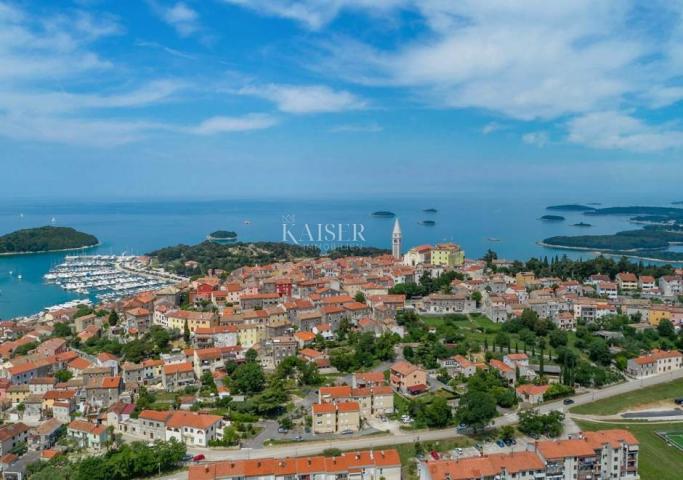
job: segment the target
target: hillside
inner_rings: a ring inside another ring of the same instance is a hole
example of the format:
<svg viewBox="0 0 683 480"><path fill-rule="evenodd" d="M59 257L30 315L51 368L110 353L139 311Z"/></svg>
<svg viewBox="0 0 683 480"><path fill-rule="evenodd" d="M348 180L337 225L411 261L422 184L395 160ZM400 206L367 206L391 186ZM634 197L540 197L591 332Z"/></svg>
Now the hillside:
<svg viewBox="0 0 683 480"><path fill-rule="evenodd" d="M196 245L180 245L164 248L147 254L154 257L167 269L182 275L189 276L215 268L230 271L245 266L262 265L282 261L287 261L305 258L315 258L321 256L321 252L319 248L312 246L302 246L279 242L266 242L222 244L206 241ZM370 247L334 249L328 253L331 258L336 258L344 256L372 256L386 253L387 251ZM197 269L184 265L189 261L193 261L199 264Z"/></svg>
<svg viewBox="0 0 683 480"><path fill-rule="evenodd" d="M97 245L99 242L95 236L81 232L69 227L63 227L45 226L43 227L24 229L7 234L0 237L0 254L7 254L30 253L76 249Z"/></svg>

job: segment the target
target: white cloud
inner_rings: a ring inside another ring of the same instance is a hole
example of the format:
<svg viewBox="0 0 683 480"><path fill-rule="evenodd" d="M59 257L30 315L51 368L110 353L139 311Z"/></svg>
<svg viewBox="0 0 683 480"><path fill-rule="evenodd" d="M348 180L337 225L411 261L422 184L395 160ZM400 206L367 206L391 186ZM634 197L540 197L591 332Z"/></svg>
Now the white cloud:
<svg viewBox="0 0 683 480"><path fill-rule="evenodd" d="M329 131L333 133L375 133L383 131L383 127L375 122L365 124L345 124L339 125L332 127Z"/></svg>
<svg viewBox="0 0 683 480"><path fill-rule="evenodd" d="M198 13L183 2L178 2L171 6L162 6L155 2L152 2L153 8L167 24L171 25L178 33L182 37L187 37L197 32L201 29Z"/></svg>
<svg viewBox="0 0 683 480"><path fill-rule="evenodd" d="M481 132L485 135L487 135L497 131L506 129L507 127L497 122L490 122L483 127L482 126Z"/></svg>
<svg viewBox="0 0 683 480"><path fill-rule="evenodd" d="M568 124L569 136L569 141L591 147L603 149L620 149L638 152L652 152L674 148L679 148L683 146L683 131L667 125L649 125L631 116L615 111L607 111L587 114L570 120Z"/></svg>
<svg viewBox="0 0 683 480"><path fill-rule="evenodd" d="M344 90L338 91L322 85L301 86L289 85L270 84L259 86L250 86L239 89L238 94L256 96L271 101L277 105L278 109L286 113L301 114L335 112L362 109L366 107L366 103L351 93Z"/></svg>
<svg viewBox="0 0 683 480"><path fill-rule="evenodd" d="M547 144L549 139L547 133L543 131L538 131L536 132L531 132L527 133L522 136L522 141L527 144L532 145L539 147L543 147Z"/></svg>
<svg viewBox="0 0 683 480"><path fill-rule="evenodd" d="M188 128L187 132L202 135L209 135L222 133L239 132L266 129L271 127L277 124L277 119L271 116L262 114L252 114L239 117L216 116L205 120L195 127Z"/></svg>
<svg viewBox="0 0 683 480"><path fill-rule="evenodd" d="M344 9L355 10L362 10L373 13L382 13L403 5L410 4L408 0L222 0L226 3L248 8L264 15L276 16L296 21L313 30L318 30L331 21Z"/></svg>
<svg viewBox="0 0 683 480"><path fill-rule="evenodd" d="M172 132L178 134L207 135L267 128L275 124L275 119L260 115L246 115L242 117L213 117L197 124L178 124L144 118L136 109L171 101L187 90L196 89L195 85L176 79L152 79L145 81L130 79L122 86L113 86L112 78L101 75L110 72L112 64L95 53L94 42L101 38L122 33L115 19L102 14L96 18L82 12L45 17L32 16L0 0L0 136L23 141L32 141L105 148L142 140L154 134ZM194 17L182 8L173 10L169 19L179 23L188 22ZM87 89L92 82L97 87Z"/></svg>

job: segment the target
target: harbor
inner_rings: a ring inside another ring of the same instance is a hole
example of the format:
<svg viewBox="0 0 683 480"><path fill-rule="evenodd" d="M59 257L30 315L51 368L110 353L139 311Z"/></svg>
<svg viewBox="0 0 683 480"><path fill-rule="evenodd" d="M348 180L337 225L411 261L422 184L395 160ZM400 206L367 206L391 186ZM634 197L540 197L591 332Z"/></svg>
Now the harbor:
<svg viewBox="0 0 683 480"><path fill-rule="evenodd" d="M145 291L162 288L185 279L157 269L152 269L140 261L140 257L125 255L89 255L77 256L73 255L64 257L64 262L52 267L43 277L46 282L56 285L67 291L84 296L94 295L100 301L112 300Z"/></svg>

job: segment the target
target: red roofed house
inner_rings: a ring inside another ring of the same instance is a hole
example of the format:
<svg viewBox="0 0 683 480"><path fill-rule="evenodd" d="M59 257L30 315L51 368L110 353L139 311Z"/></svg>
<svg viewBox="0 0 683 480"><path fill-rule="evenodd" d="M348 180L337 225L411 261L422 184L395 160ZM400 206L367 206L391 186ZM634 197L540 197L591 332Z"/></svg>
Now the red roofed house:
<svg viewBox="0 0 683 480"><path fill-rule="evenodd" d="M183 362L172 364L164 365L162 372L162 383L165 390L169 391L173 391L195 383L195 376L193 364L189 362Z"/></svg>
<svg viewBox="0 0 683 480"><path fill-rule="evenodd" d="M190 446L197 446L206 447L211 440L221 439L223 435L223 420L222 416L202 414L184 411L174 411L166 423L166 441L173 439Z"/></svg>
<svg viewBox="0 0 683 480"><path fill-rule="evenodd" d="M534 405L543 402L544 398L544 394L548 391L549 385L544 385L524 384L516 387L516 394L520 401Z"/></svg>
<svg viewBox="0 0 683 480"><path fill-rule="evenodd" d="M406 361L400 361L393 364L390 368L390 384L395 390L405 394L414 394L421 393L428 390L427 372L421 368Z"/></svg>
<svg viewBox="0 0 683 480"><path fill-rule="evenodd" d="M108 439L108 431L106 426L102 425L98 425L82 420L74 420L67 426L67 435L78 443L81 448L88 448L96 450L100 450Z"/></svg>
<svg viewBox="0 0 683 480"><path fill-rule="evenodd" d="M108 408L119 401L119 397L123 390L123 382L121 376L105 376L107 377L95 379L86 386L86 399L89 404L97 408Z"/></svg>
<svg viewBox="0 0 683 480"><path fill-rule="evenodd" d="M652 375L656 375L679 369L683 367L683 354L676 350L672 351L654 350L648 354L633 358L628 360L627 369L628 374L638 378Z"/></svg>

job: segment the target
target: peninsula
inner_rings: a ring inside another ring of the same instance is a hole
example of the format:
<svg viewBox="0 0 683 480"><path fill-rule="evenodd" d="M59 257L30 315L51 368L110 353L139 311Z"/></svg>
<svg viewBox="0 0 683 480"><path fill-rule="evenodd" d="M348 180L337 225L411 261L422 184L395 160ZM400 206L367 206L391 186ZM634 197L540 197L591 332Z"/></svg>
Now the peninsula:
<svg viewBox="0 0 683 480"><path fill-rule="evenodd" d="M92 247L99 244L98 239L93 235L81 232L69 227L44 226L35 228L24 229L0 236L0 255L10 255L36 253L42 253L82 249Z"/></svg>
<svg viewBox="0 0 683 480"><path fill-rule="evenodd" d="M683 253L666 251L671 245L683 243L683 233L671 231L660 227L649 226L640 230L623 231L610 235L556 236L544 239L540 244L549 247L568 249L597 251L609 253L621 254L656 260L669 261L683 261Z"/></svg>
<svg viewBox="0 0 683 480"><path fill-rule="evenodd" d="M545 215L541 217L540 216L540 220L547 221L551 221L555 222L564 221L565 217L557 215Z"/></svg>

